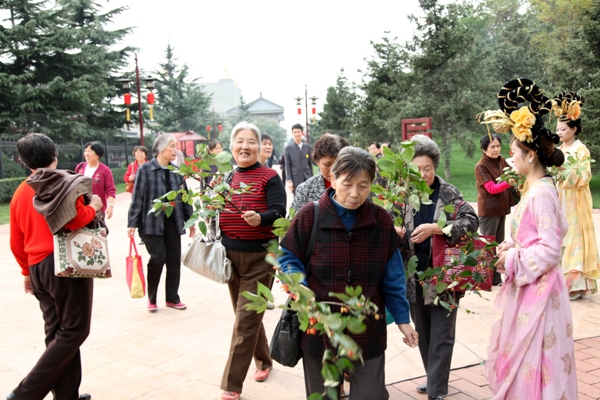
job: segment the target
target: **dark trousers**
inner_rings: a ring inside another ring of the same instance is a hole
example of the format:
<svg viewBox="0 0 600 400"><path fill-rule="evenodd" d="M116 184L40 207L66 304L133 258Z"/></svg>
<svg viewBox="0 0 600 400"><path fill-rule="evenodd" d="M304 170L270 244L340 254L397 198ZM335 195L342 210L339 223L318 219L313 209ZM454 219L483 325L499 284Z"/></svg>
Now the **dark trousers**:
<svg viewBox="0 0 600 400"><path fill-rule="evenodd" d="M264 314L251 310L247 310L243 307L249 301L240 294L245 291L257 293L257 281L271 288L273 280L271 273L273 272L272 266L265 261L266 251L258 253L248 252L241 252L228 250L227 254L232 263L232 278L228 285L232 305L236 316L231 341L229 356L222 378L221 389L227 391L242 392L243 384L253 357L257 369L271 368L273 363L270 352L268 341L262 321Z"/></svg>
<svg viewBox="0 0 600 400"><path fill-rule="evenodd" d="M148 299L150 303L156 304L158 287L164 265L166 264L166 302L173 303L179 303L180 299L178 294L178 290L180 282L181 258L181 238L179 233L175 224L165 223L164 235L143 235L142 239L150 256L150 259L147 265L147 281Z"/></svg>
<svg viewBox="0 0 600 400"><path fill-rule="evenodd" d="M35 296L39 302L45 324L45 339L46 349L34 367L13 392L16 399L29 400L41 400L52 390L56 400L74 400L79 398L79 389L82 375L81 368L80 347L87 337L90 330L93 294L93 279L55 277L54 272L54 256L50 255L38 264L30 266L31 285Z"/></svg>
<svg viewBox="0 0 600 400"><path fill-rule="evenodd" d="M417 284L417 302L410 304L411 317L415 325L415 329L419 335L418 342L419 349L427 376L427 392L429 396L435 397L448 395L448 385L453 349L455 341L455 329L457 312L455 308L449 316L447 310L441 306L424 304L422 287Z"/></svg>
<svg viewBox="0 0 600 400"><path fill-rule="evenodd" d="M485 235L494 236L496 237L495 241L500 244L505 238L505 224L506 216L499 217L479 217L480 224L479 225L479 230L480 234ZM494 266L493 284L496 285L502 283L502 278L500 273L496 271L496 269Z"/></svg>
<svg viewBox="0 0 600 400"><path fill-rule="evenodd" d="M382 355L371 359L365 360L364 365L360 362L353 362L353 369L350 375L350 389L349 400L385 400L389 399L389 395L385 387L385 357L383 353ZM322 361L321 357L314 357L304 353L303 358L303 364L306 394L306 397L315 392L320 393L324 393L323 378L321 374L322 366Z"/></svg>

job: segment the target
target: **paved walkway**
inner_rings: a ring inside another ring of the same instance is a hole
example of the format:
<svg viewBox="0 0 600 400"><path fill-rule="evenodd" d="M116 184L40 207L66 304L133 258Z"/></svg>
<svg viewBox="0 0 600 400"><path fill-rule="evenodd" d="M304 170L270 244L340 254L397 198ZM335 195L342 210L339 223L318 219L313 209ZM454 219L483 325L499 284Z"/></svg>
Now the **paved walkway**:
<svg viewBox="0 0 600 400"><path fill-rule="evenodd" d="M164 273L159 292L159 311L154 315L146 311L146 299L129 299L125 278L125 262L129 242L126 235L127 213L131 195L125 193L117 196L114 216L108 223L110 229L109 242L114 278L106 280L96 280L91 334L82 347L83 375L81 391L92 393L94 400L139 400L221 399L219 385L227 357L234 318L226 286L217 284L203 278L183 267L180 294L189 309L182 311L164 308ZM21 275L9 248L9 225L0 226L0 358L0 399L10 392L33 366L44 347L43 321L36 298L23 294ZM482 366L460 369L482 363L485 359L492 320L492 306L495 296L495 290L482 298L468 294L460 304L473 313L460 312L457 324L457 338L452 364L453 369L450 398L457 399L475 398L482 399L490 397ZM574 333L578 348L577 365L580 382L581 399L600 398L600 341L594 338L600 336L600 293L572 303L574 319ZM416 394L415 386L422 381L424 372L418 351L403 345L401 334L396 327L390 325L386 358L386 379L392 399L426 399L426 395ZM242 400L304 399L304 385L301 365L289 368L276 365L268 381L259 384L252 379L254 368L250 370L244 386ZM280 313L276 310L266 312L264 321L267 332L273 331ZM276 303L283 304L286 297L275 284ZM594 214L595 224L600 233L600 214ZM144 262L149 259L144 247L140 249Z"/></svg>

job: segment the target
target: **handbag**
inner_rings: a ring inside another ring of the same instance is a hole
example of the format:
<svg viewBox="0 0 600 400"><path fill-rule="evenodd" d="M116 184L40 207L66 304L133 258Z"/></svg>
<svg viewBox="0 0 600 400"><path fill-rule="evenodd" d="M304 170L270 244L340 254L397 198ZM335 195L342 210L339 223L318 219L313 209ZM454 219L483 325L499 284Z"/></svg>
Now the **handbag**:
<svg viewBox="0 0 600 400"><path fill-rule="evenodd" d="M108 246L106 238L108 232L105 227L93 228L83 227L74 231L61 231L54 235L54 253L55 275L60 277L83 278L108 278L112 277L109 259Z"/></svg>
<svg viewBox="0 0 600 400"><path fill-rule="evenodd" d="M127 181L126 184L125 191L129 193L133 193L134 181Z"/></svg>
<svg viewBox="0 0 600 400"><path fill-rule="evenodd" d="M458 279L458 284L451 289L458 292L468 290L491 290L493 275L493 269L489 267L489 263L492 259L494 255L491 250L482 251L483 262L475 266L465 266L460 257L461 253L461 248L467 244L467 240L461 240L459 243L452 245L447 242L445 235L433 235L432 250L433 267L447 267L444 277L443 282L451 284ZM482 250L486 244L482 238L489 242L495 241L495 236L491 236L479 235L479 239L473 239L473 246L475 250ZM457 211L464 202L460 202L456 208L454 216L454 221L456 219ZM467 282L473 286L469 289L461 289ZM472 273L468 276L461 276L462 271L469 271ZM458 265L454 265L454 259L458 260Z"/></svg>
<svg viewBox="0 0 600 400"><path fill-rule="evenodd" d="M214 233L209 233L205 235L198 233L182 254L181 258L182 264L195 272L218 283L226 283L230 281L232 276L232 267L231 262L227 257L226 250L221 241L219 222L219 213L215 216L216 224Z"/></svg>
<svg viewBox="0 0 600 400"><path fill-rule="evenodd" d="M270 348L271 358L284 366L294 367L302 357L302 351L300 347L300 342L301 336L299 319L296 312L289 309L290 298L288 300L277 324L270 343ZM318 223L318 217L319 205L318 201L314 201L314 219L305 260L306 276L308 276L310 269L310 261L314 248Z"/></svg>
<svg viewBox="0 0 600 400"><path fill-rule="evenodd" d="M130 240L129 256L126 259L126 279L129 289L131 298L143 298L146 293L146 287L141 256L138 253L133 236ZM132 255L132 248L136 252Z"/></svg>

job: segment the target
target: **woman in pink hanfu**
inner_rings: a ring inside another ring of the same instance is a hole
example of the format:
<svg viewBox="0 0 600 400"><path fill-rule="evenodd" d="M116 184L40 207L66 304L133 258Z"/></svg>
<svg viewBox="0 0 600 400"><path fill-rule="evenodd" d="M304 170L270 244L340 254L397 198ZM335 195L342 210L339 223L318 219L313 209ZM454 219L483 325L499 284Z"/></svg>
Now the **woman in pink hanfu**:
<svg viewBox="0 0 600 400"><path fill-rule="evenodd" d="M516 208L511 223L511 239L507 240L498 247L498 260L496 265L499 271L506 274L505 282L498 292L494 306L495 321L492 330L486 365L488 377L494 400L536 400L540 399L577 400L577 384L574 351L572 315L565 280L559 265L562 240L568 229L566 218L561 208L554 181L547 173L547 167L563 165L565 155L553 145L558 142L558 136L544 128L540 115L545 109L545 97L529 107L504 111L517 128L513 128L514 137L511 147L516 172L526 176L529 188ZM507 83L503 88L511 91L501 99L522 98L532 93L542 93L533 82L524 79Z"/></svg>

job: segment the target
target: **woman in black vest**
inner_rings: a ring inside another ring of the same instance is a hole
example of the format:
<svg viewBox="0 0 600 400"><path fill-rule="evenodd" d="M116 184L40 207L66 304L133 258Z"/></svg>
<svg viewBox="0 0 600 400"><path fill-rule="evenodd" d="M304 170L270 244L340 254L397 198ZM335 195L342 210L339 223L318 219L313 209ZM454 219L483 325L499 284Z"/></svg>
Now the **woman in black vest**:
<svg viewBox="0 0 600 400"><path fill-rule="evenodd" d="M382 310L387 306L405 337L404 342L415 348L418 336L410 324L409 305L405 295L405 279L402 260L399 250L399 239L390 216L384 209L367 200L376 171L376 165L372 156L364 150L354 147L345 147L340 152L331 170L331 185L319 200L318 230L312 257L304 262L314 218L314 206L311 202L302 207L281 243L284 254L279 261L285 271L306 273L305 263L311 267L304 283L315 293L317 301L331 301L330 292L344 293L346 286L361 286L366 297L371 299ZM355 361L350 381L351 385L350 400L369 399L377 400L389 398L385 385L384 367L385 363L384 352L387 346L385 318L370 320L364 333L352 336L362 350L364 364ZM332 346L324 336L303 334L301 342L306 392L307 396L315 392L323 393L324 389L321 372L323 352Z"/></svg>

